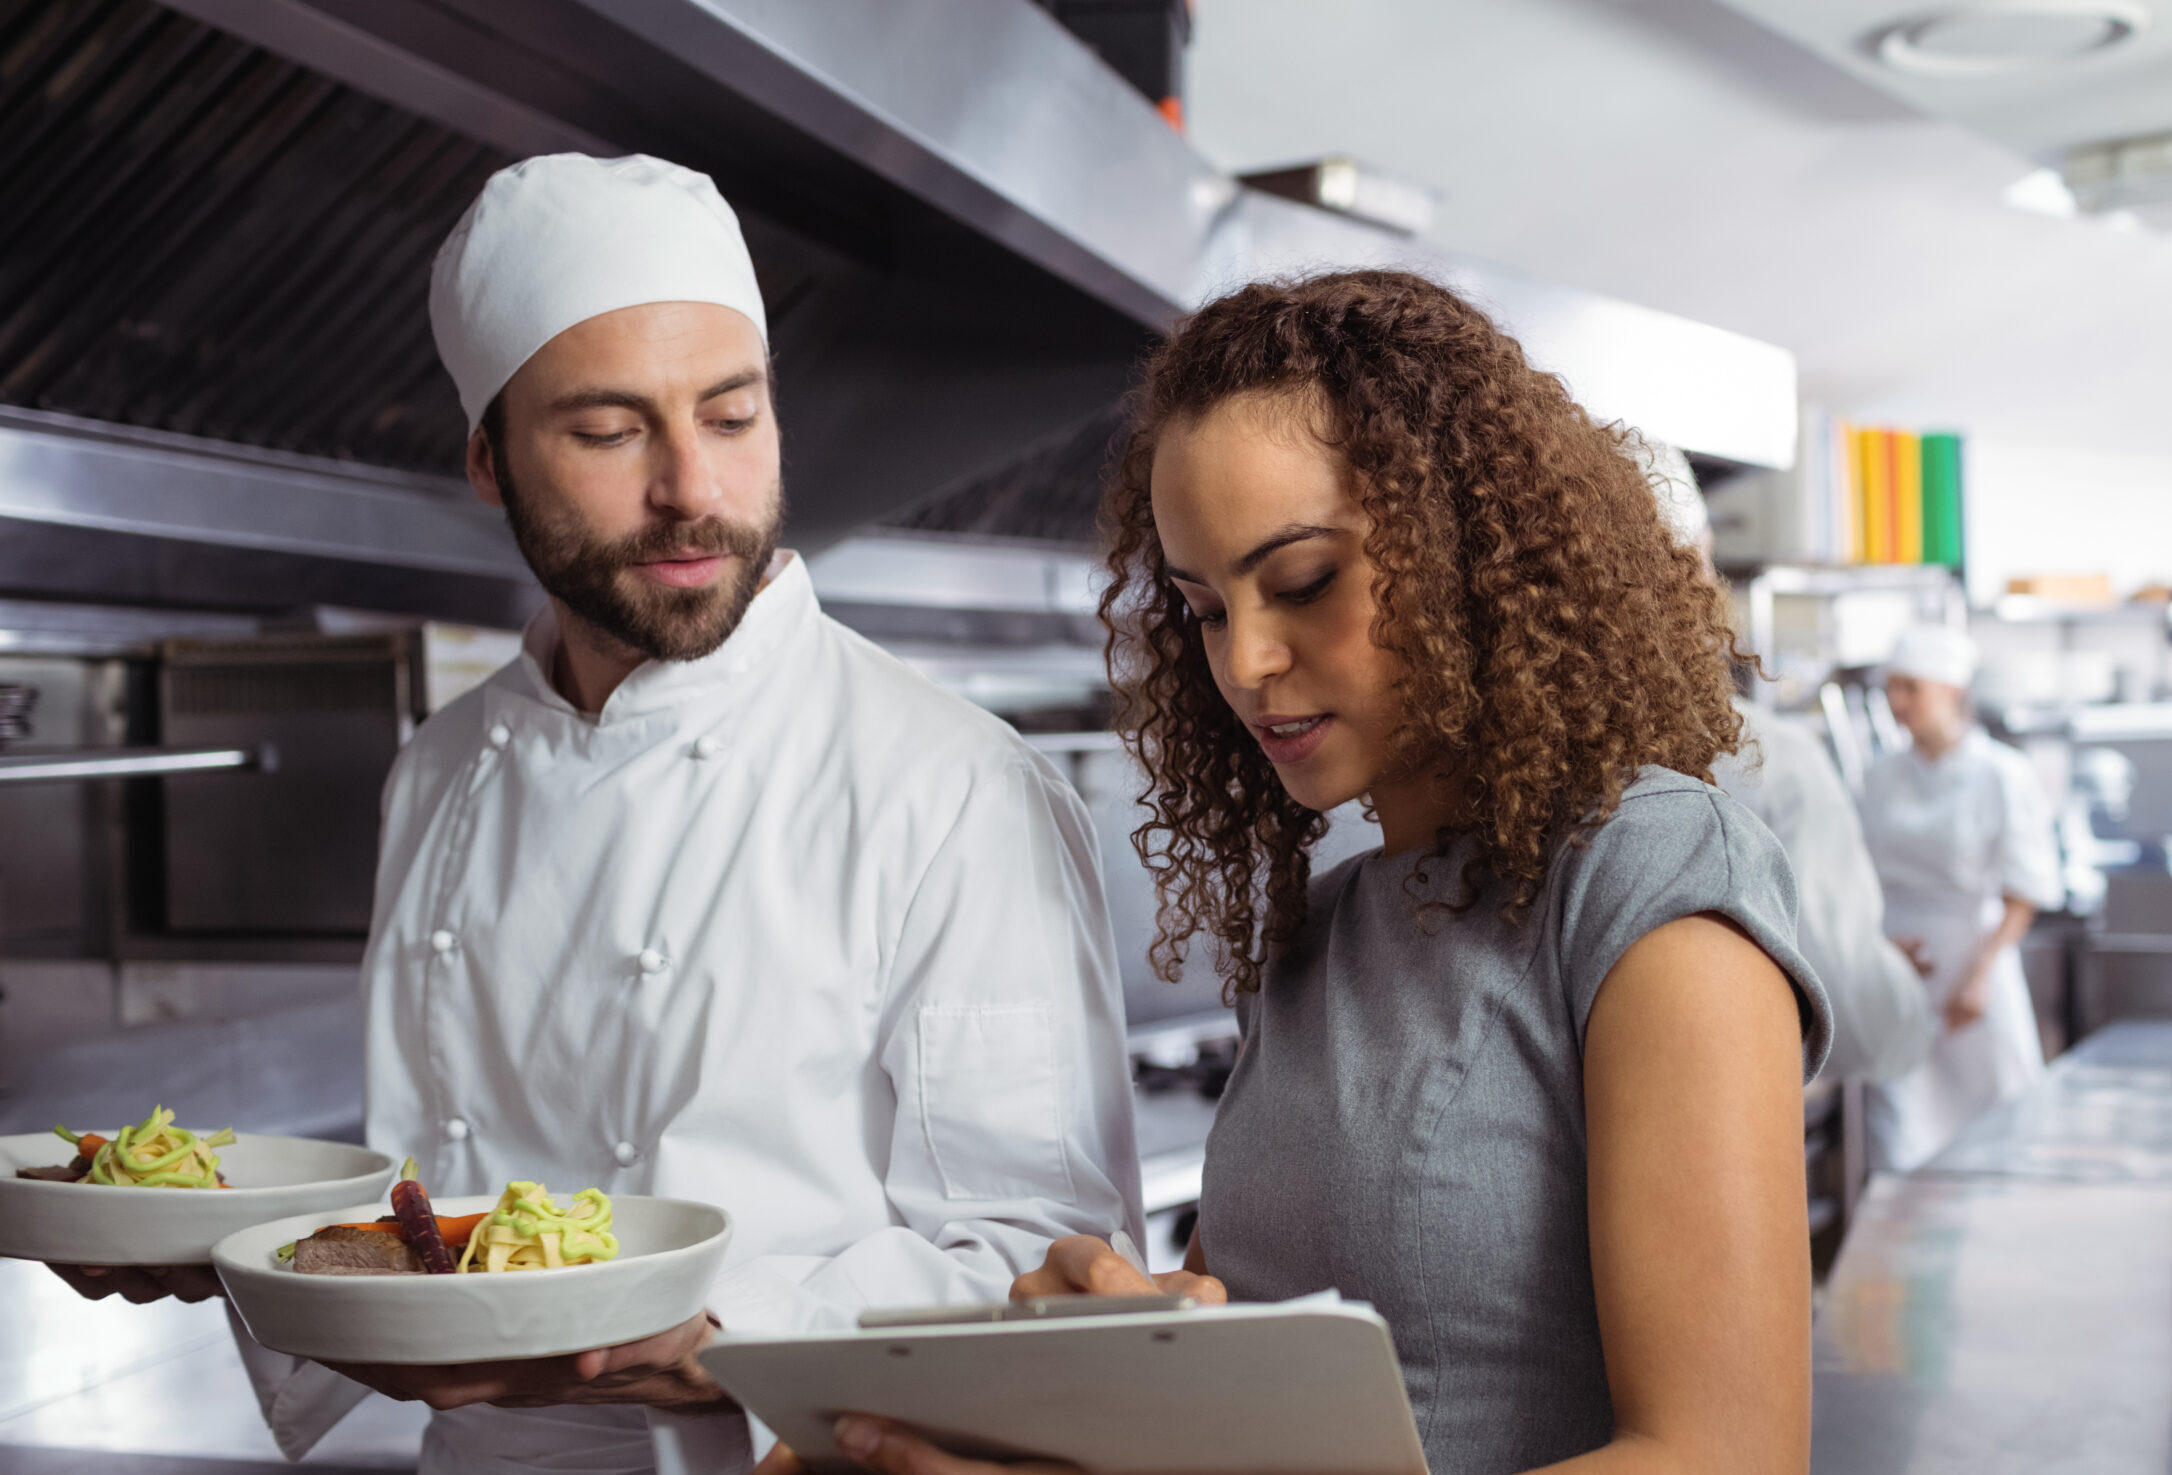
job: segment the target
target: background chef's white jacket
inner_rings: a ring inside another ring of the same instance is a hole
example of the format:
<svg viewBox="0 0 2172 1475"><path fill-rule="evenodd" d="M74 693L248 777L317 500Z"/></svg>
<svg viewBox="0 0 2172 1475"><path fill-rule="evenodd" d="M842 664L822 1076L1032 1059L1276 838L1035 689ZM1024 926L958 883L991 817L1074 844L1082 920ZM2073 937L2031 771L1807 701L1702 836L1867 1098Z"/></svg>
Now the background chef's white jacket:
<svg viewBox="0 0 2172 1475"><path fill-rule="evenodd" d="M1934 760L1911 748L1881 756L1866 775L1863 815L1865 836L1884 888L1889 932L1922 939L1933 968L1927 983L1934 1006L1942 1006L1983 938L1999 923L2009 894L2044 910L2065 901L2049 802L2026 756L1974 726L1955 748ZM2017 948L2008 945L1992 960L1982 1018L1958 1030L1941 1030L1921 1067L1869 1093L1867 1121L1873 1167L1906 1171L1928 1160L1975 1116L2026 1088L2045 1069L2033 1006Z"/></svg>
<svg viewBox="0 0 2172 1475"><path fill-rule="evenodd" d="M1003 723L937 688L820 612L802 560L787 554L730 639L704 660L641 666L591 719L560 698L547 679L557 635L548 613L531 625L522 658L426 722L389 780L373 932L366 959L368 1142L397 1159L413 1152L434 1193L496 1193L510 1179L709 1200L733 1214L736 1236L709 1303L729 1334L846 1326L863 1306L999 1299L1056 1236L1142 1229L1120 985L1089 817L1067 783ZM649 1418L639 1409L510 1411L482 1408L434 1418L424 1471L650 1469ZM358 1386L242 1341L281 1447L298 1455L358 1400ZM706 1441L744 1460L749 1436L740 1419L658 1417L660 1455Z"/></svg>
<svg viewBox="0 0 2172 1475"><path fill-rule="evenodd" d="M1801 723L1738 701L1744 724L1742 752L1723 756L1713 766L1718 785L1765 823L1782 845L1796 874L1799 900L1797 945L1827 988L1834 1018L1833 1044L1822 1074L1833 1079L1854 1076L1889 1080L1921 1063L1933 1039L1934 1022L1924 981L1886 934L1883 897L1851 795L1819 736Z"/></svg>

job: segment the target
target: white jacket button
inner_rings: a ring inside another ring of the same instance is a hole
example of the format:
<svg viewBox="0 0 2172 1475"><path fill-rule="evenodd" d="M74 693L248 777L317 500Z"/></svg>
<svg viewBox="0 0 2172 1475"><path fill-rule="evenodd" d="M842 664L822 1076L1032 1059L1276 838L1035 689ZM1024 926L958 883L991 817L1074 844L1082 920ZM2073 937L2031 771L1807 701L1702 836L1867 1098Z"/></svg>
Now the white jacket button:
<svg viewBox="0 0 2172 1475"><path fill-rule="evenodd" d="M438 929L431 934L429 941L433 950L442 955L456 951L459 945L458 939L454 933L445 929Z"/></svg>
<svg viewBox="0 0 2172 1475"><path fill-rule="evenodd" d="M663 953L654 948L645 949L638 955L637 962L642 974L655 975L665 970L668 965L668 961Z"/></svg>
<svg viewBox="0 0 2172 1475"><path fill-rule="evenodd" d="M470 1134L470 1127L463 1118L453 1117L446 1122L443 1131L447 1140L457 1142L465 1140Z"/></svg>
<svg viewBox="0 0 2172 1475"><path fill-rule="evenodd" d="M493 724L488 733L488 740L494 748L503 748L509 743L512 736L511 728L503 723Z"/></svg>
<svg viewBox="0 0 2172 1475"><path fill-rule="evenodd" d="M723 745L719 739L712 735L705 734L696 739L692 746L692 754L696 759L705 760L712 758L722 751Z"/></svg>
<svg viewBox="0 0 2172 1475"><path fill-rule="evenodd" d="M622 1167L631 1167L641 1159L641 1153L637 1146L629 1141L619 1141L612 1149L614 1158Z"/></svg>

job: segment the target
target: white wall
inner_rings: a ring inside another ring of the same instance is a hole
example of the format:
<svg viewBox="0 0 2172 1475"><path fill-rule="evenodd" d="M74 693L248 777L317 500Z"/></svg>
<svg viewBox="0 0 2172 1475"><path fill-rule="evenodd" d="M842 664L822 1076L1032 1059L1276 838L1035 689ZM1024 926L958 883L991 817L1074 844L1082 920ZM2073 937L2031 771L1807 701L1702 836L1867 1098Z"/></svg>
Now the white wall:
<svg viewBox="0 0 2172 1475"><path fill-rule="evenodd" d="M1953 427L1978 436L2172 456L2164 387L2172 381L2172 236L2023 213L2002 203L2005 189L2038 165L1951 124L1925 118L1712 0L1198 0L1186 106L1194 141L1219 164L1256 169L1348 151L1442 193L1433 241L1543 278L1588 288L1785 346L1798 356L1803 397L1869 423Z"/></svg>
<svg viewBox="0 0 2172 1475"><path fill-rule="evenodd" d="M1969 438L1965 443L1966 549L1970 601L1980 607L2003 594L2011 576L2107 573L2122 598L2144 583L2172 582L2172 457L2138 456Z"/></svg>

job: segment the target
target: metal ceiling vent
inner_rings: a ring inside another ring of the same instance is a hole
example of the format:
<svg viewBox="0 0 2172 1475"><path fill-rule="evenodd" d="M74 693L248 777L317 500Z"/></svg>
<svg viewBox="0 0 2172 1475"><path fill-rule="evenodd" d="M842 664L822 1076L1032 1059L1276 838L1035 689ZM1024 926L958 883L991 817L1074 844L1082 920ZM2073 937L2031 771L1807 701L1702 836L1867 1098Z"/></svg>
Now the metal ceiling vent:
<svg viewBox="0 0 2172 1475"><path fill-rule="evenodd" d="M505 155L372 99L147 0L0 0L0 240L0 401L254 445L434 471L457 469L465 426L429 339L425 309L428 264L443 234Z"/></svg>
<svg viewBox="0 0 2172 1475"><path fill-rule="evenodd" d="M1955 78L1994 76L2028 71L2105 53L2130 41L2150 25L2150 12L2136 0L1983 0L1976 4L1922 14L1884 27L1866 38L1865 47L1887 67L1913 76Z"/></svg>

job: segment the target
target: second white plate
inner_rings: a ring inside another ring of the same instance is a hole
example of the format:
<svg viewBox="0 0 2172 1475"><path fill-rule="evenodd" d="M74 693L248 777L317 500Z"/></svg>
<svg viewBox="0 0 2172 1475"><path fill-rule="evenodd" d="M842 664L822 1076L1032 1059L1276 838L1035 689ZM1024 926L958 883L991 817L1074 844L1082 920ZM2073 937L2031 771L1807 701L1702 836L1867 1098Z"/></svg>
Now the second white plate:
<svg viewBox="0 0 2172 1475"><path fill-rule="evenodd" d="M384 1192L394 1175L394 1164L387 1156L358 1145L244 1133L218 1152L230 1189L120 1187L17 1179L15 1169L67 1163L76 1149L50 1133L0 1137L0 1256L85 1265L169 1265L206 1263L213 1243L236 1230L274 1218L331 1209Z"/></svg>
<svg viewBox="0 0 2172 1475"><path fill-rule="evenodd" d="M213 1247L212 1258L233 1305L257 1341L274 1350L319 1361L400 1364L443 1364L551 1356L634 1341L669 1329L701 1313L731 1237L730 1216L713 1205L677 1199L614 1195L612 1202L620 1255L610 1262L539 1271L413 1276L323 1276L298 1273L277 1260L276 1250L330 1223L369 1221L389 1211L380 1203L277 1220L231 1234ZM490 1210L497 1195L434 1199L435 1213L451 1217Z"/></svg>

